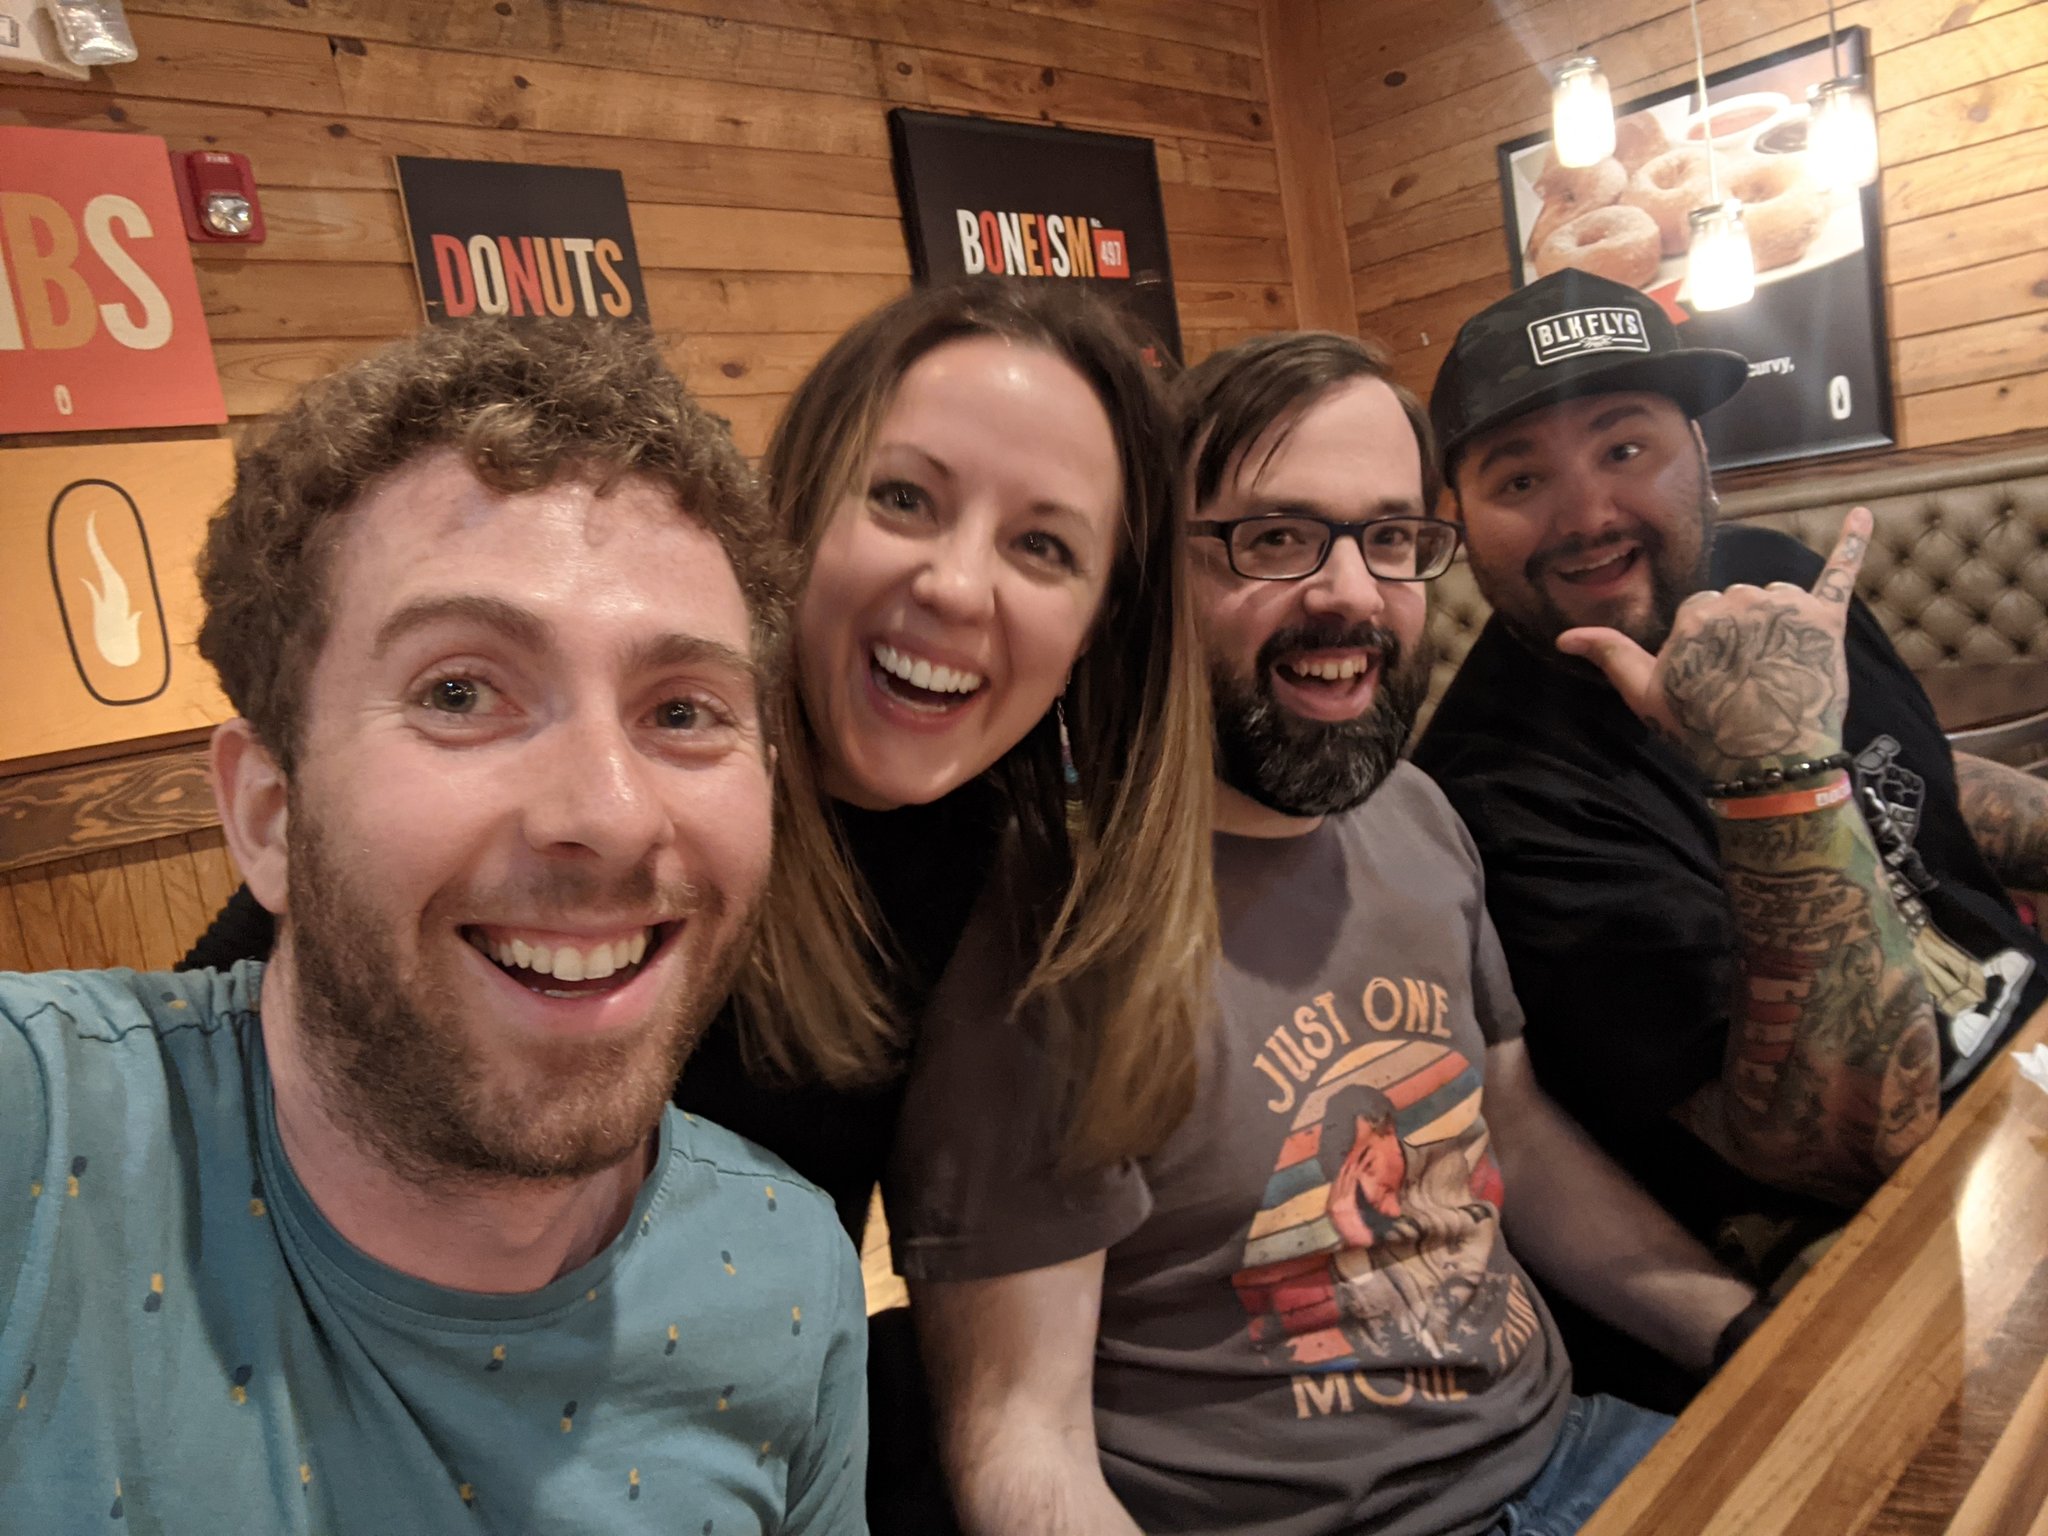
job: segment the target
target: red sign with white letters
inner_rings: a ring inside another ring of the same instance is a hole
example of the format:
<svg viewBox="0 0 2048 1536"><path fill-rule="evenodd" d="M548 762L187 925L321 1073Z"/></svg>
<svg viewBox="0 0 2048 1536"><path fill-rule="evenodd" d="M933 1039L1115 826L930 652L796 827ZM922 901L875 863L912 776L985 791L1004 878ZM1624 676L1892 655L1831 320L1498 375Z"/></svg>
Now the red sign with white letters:
<svg viewBox="0 0 2048 1536"><path fill-rule="evenodd" d="M0 126L0 434L223 423L226 413L164 140L140 135Z"/></svg>

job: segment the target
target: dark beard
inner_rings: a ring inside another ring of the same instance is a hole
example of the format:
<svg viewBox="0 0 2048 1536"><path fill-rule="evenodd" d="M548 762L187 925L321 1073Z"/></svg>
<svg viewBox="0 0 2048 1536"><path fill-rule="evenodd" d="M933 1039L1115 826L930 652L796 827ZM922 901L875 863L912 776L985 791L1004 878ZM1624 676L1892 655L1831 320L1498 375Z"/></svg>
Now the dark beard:
<svg viewBox="0 0 2048 1536"><path fill-rule="evenodd" d="M329 1118L414 1184L445 1183L450 1173L499 1180L571 1180L612 1168L637 1151L658 1123L683 1064L725 994L751 936L752 922L743 923L679 1006L629 1039L543 1044L488 1054L465 1030L457 989L464 983L421 962L407 975L391 943L390 919L370 900L296 791L289 812L288 913L284 926L291 960L295 1013L306 1056ZM653 875L645 869L600 891L584 876L558 875L543 889L524 892L506 909L541 913L569 905L645 905L654 891ZM697 898L693 920L714 920L724 900L714 892Z"/></svg>
<svg viewBox="0 0 2048 1536"><path fill-rule="evenodd" d="M1428 689L1431 652L1426 639L1408 656L1393 633L1374 624L1343 630L1305 627L1275 633L1260 649L1251 679L1236 678L1215 667L1211 677L1217 741L1217 770L1224 783L1269 809L1301 818L1339 813L1362 803L1395 767ZM1340 722L1308 721L1292 714L1278 701L1270 676L1280 657L1303 650L1367 648L1380 651L1380 675L1373 703L1363 716Z"/></svg>

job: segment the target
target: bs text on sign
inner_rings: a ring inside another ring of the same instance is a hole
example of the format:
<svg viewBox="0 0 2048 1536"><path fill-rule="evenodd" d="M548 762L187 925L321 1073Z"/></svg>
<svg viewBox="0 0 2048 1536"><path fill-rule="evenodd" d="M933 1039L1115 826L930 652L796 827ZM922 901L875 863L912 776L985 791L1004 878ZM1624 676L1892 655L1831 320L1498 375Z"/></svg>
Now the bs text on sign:
<svg viewBox="0 0 2048 1536"><path fill-rule="evenodd" d="M222 423L226 414L164 140L140 135L0 126L0 434Z"/></svg>

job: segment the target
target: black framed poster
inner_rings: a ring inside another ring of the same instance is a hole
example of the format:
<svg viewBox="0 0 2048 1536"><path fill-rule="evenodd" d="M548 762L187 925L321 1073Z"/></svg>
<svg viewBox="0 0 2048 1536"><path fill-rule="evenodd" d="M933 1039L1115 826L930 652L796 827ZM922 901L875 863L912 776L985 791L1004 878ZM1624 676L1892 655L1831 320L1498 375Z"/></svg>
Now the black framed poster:
<svg viewBox="0 0 2048 1536"><path fill-rule="evenodd" d="M1567 265L1601 272L1646 292L1670 314L1686 344L1733 349L1750 359L1750 379L1734 399L1700 419L1713 466L1722 469L1885 446L1895 441L1877 186L1831 194L1806 171L1807 90L1836 74L1827 38L1823 37L1708 76L1706 114L1701 113L1696 84L1679 85L1617 106L1617 155L1593 167L1567 171L1552 164L1548 131L1519 138L1497 149L1511 275L1519 286ZM1706 161L1709 134L1720 195L1742 201L1758 269L1754 298L1729 310L1696 312L1685 284L1688 210L1712 200ZM1860 27L1838 34L1842 70L1869 76L1867 33Z"/></svg>
<svg viewBox="0 0 2048 1536"><path fill-rule="evenodd" d="M576 316L591 319L649 319L622 176L617 170L396 156L398 176L426 318L439 324L473 315Z"/></svg>
<svg viewBox="0 0 2048 1536"><path fill-rule="evenodd" d="M890 112L896 174L914 275L920 282L988 274L1088 283L1127 309L1176 362L1181 356L1181 339L1154 146L1149 139L899 109Z"/></svg>

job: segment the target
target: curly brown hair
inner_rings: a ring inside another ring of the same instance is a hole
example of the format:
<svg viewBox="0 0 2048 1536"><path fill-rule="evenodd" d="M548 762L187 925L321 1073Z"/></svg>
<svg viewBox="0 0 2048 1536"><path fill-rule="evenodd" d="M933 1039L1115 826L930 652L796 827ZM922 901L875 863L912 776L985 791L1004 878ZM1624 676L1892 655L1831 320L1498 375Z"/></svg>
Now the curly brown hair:
<svg viewBox="0 0 2048 1536"><path fill-rule="evenodd" d="M307 686L331 618L329 572L349 515L378 482L438 448L454 448L482 483L511 495L574 477L603 493L628 476L642 476L672 491L682 511L715 534L738 579L751 617L756 660L770 686L782 677L796 567L788 544L778 536L756 475L731 441L725 421L702 410L667 366L644 327L548 319L511 323L482 319L424 329L307 388L260 441L238 452L235 489L211 523L198 569L204 616L197 643L233 705L288 774L294 765Z"/></svg>

